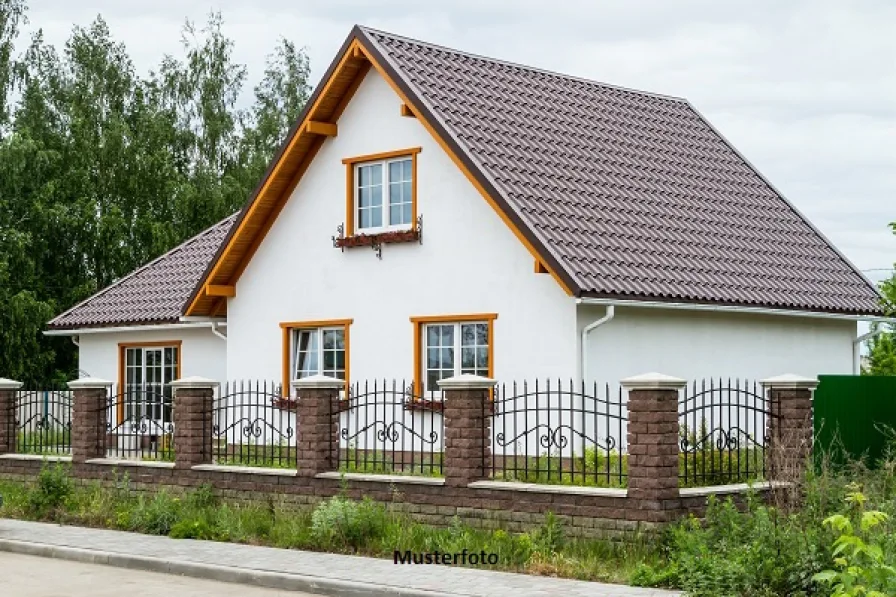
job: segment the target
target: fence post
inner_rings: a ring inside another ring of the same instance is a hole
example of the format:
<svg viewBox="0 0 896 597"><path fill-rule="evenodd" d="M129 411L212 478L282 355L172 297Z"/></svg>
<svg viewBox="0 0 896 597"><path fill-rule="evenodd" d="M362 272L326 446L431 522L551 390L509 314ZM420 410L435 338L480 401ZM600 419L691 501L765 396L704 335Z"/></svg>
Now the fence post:
<svg viewBox="0 0 896 597"><path fill-rule="evenodd" d="M496 384L496 380L474 375L465 374L458 376L439 380L438 385L444 392L443 408L444 424L444 457L443 470L447 486L465 486L470 483L487 477L487 464L491 456L491 410L489 406L490 392Z"/></svg>
<svg viewBox="0 0 896 597"><path fill-rule="evenodd" d="M320 375L316 375L305 378L294 380L290 383L296 393L297 411L297 455L298 476L313 477L317 474L334 470L336 466L333 456L335 450L339 449L338 441L339 401L339 392L345 388L345 380Z"/></svg>
<svg viewBox="0 0 896 597"><path fill-rule="evenodd" d="M650 523L661 523L670 521L678 516L681 506L679 494L679 433L678 414L679 392L686 384L685 380L657 373L649 373L621 380L621 385L628 390L628 483L627 498L635 500L632 504L633 518Z"/></svg>
<svg viewBox="0 0 896 597"><path fill-rule="evenodd" d="M112 385L111 381L95 378L82 378L68 383L68 387L73 390L72 409L72 463L82 463L95 458L104 458L106 454L107 414L108 395L109 389Z"/></svg>
<svg viewBox="0 0 896 597"><path fill-rule="evenodd" d="M17 392L24 383L5 378L0 378L0 454L9 453L14 453L16 449L16 437L17 433L16 424L16 410L17 406L16 397Z"/></svg>
<svg viewBox="0 0 896 597"><path fill-rule="evenodd" d="M212 463L211 449L213 425L212 416L214 393L219 383L213 380L196 376L175 380L170 383L174 393L173 402L174 444L175 469L188 469L196 465Z"/></svg>
<svg viewBox="0 0 896 597"><path fill-rule="evenodd" d="M769 410L768 422L767 461L770 479L777 481L799 481L805 471L806 464L812 454L813 434L812 403L813 391L818 385L817 380L792 374L786 374L760 381L767 394Z"/></svg>

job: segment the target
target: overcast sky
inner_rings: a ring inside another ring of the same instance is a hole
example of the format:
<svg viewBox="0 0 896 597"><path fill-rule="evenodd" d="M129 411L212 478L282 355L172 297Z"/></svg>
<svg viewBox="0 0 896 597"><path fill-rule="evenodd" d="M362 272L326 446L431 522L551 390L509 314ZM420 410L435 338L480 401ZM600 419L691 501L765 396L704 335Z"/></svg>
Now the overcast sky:
<svg viewBox="0 0 896 597"><path fill-rule="evenodd" d="M140 72L156 66L165 53L179 54L180 29L186 18L202 23L212 8L223 12L226 34L236 41L235 59L248 65L251 85L260 78L265 58L281 35L306 48L311 60L312 80L316 83L355 22L451 47L629 87L687 97L825 234L861 269L891 268L896 258L896 238L885 225L896 218L896 2L889 0L754 0L742 1L696 0L540 1L520 0L460 0L445 3L404 0L268 0L259 3L231 0L30 0L30 29L42 28L48 41L61 46L75 24L85 25L101 13L116 37L125 43ZM888 272L870 271L868 276L878 280Z"/></svg>

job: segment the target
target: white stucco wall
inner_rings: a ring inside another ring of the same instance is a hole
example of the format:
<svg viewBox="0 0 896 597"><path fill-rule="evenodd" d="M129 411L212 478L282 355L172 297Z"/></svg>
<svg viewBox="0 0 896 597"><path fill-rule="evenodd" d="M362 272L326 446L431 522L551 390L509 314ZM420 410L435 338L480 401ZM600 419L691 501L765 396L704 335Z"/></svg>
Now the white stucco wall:
<svg viewBox="0 0 896 597"><path fill-rule="evenodd" d="M186 328L178 329L133 331L84 334L80 336L79 365L83 375L105 379L118 383L118 343L127 343L166 341L183 341L180 355L182 376L200 376L222 381L227 378L226 363L226 342L213 334L209 328Z"/></svg>
<svg viewBox="0 0 896 597"><path fill-rule="evenodd" d="M232 378L281 379L281 322L353 318L350 334L350 373L352 380L413 379L413 341L411 316L481 313L498 313L494 326L494 365L496 377L506 380L551 376L569 378L575 374L575 304L548 274L534 274L531 255L416 119L399 116L400 100L378 74L370 72L338 122L338 136L326 141L238 282L235 298L229 299L227 373ZM420 146L418 161L418 213L423 214L423 243L384 245L381 261L370 248L334 249L330 238L345 219L345 168L342 158Z"/></svg>
<svg viewBox="0 0 896 597"><path fill-rule="evenodd" d="M852 341L856 336L856 323L850 321L749 314L617 307L615 318L591 332L588 339L587 377L591 380L614 383L625 377L655 371L692 381L710 377L734 378L758 380L785 373L813 376L820 374L852 374ZM606 307L581 304L578 309L579 338L583 327L604 316Z"/></svg>

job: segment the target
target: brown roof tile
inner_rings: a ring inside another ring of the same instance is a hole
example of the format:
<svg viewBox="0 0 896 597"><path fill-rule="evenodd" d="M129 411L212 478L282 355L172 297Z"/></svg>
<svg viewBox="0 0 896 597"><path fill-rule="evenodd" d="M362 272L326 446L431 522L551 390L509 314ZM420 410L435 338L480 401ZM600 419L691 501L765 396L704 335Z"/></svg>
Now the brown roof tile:
<svg viewBox="0 0 896 597"><path fill-rule="evenodd" d="M859 313L880 313L879 297L873 286L802 216L685 100L640 92L473 55L366 28L359 28L392 72L461 149L467 160L492 186L538 244L544 246L579 295L753 305L779 308Z"/></svg>
<svg viewBox="0 0 896 597"><path fill-rule="evenodd" d="M53 319L47 326L51 329L71 329L75 328L168 323L177 322L185 307L185 302L235 220L234 214L178 246Z"/></svg>

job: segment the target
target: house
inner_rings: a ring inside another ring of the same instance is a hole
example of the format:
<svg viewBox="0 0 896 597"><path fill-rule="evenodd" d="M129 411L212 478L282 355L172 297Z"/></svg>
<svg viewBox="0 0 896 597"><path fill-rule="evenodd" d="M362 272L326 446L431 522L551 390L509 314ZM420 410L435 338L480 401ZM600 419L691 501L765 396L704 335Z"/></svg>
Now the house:
<svg viewBox="0 0 896 597"><path fill-rule="evenodd" d="M80 368L91 376L115 380L120 388L156 388L180 376L274 380L287 389L289 380L319 373L354 381L407 379L417 396L436 392L436 380L468 371L507 382L549 378L608 382L653 370L691 380L713 377L761 378L786 372L810 375L853 372L858 322L881 316L879 296L872 284L685 99L632 90L473 55L363 27L353 28L245 208L50 321L48 334L72 336L80 351Z"/></svg>

